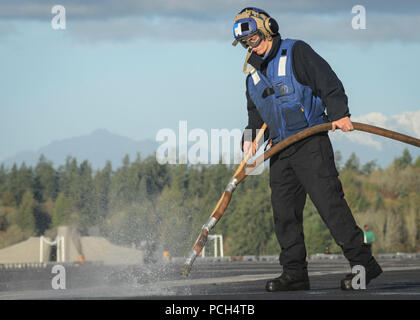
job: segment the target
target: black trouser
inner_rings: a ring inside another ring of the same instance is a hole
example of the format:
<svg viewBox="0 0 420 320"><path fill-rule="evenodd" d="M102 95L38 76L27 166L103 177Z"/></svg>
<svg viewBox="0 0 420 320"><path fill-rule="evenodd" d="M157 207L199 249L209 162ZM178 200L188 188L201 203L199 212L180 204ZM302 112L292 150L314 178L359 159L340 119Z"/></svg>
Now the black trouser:
<svg viewBox="0 0 420 320"><path fill-rule="evenodd" d="M341 182L338 178L338 173L335 166L333 150L327 133L322 133L303 140L287 148L271 158L270 163L270 177L271 197L274 216L275 232L281 248L280 263L285 271L297 276L307 276L306 250L304 241L303 224L303 212L307 193L309 195L337 244L342 248L344 256L349 260L351 266L358 265L369 266L372 257L370 246L364 244L364 238L363 231L358 227L344 198Z"/></svg>

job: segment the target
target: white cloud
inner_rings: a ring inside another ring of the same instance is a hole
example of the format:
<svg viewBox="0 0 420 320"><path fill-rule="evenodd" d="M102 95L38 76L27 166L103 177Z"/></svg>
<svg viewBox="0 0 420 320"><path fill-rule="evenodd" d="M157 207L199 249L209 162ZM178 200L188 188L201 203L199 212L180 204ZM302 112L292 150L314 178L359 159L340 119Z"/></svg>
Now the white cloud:
<svg viewBox="0 0 420 320"><path fill-rule="evenodd" d="M420 110L416 111L405 111L388 117L379 112L375 112L360 116L356 117L352 117L352 121L360 122L386 128L386 129L395 131L410 135L417 137L420 137Z"/></svg>
<svg viewBox="0 0 420 320"><path fill-rule="evenodd" d="M407 112L402 113L397 115L393 115L389 120L390 126L398 128L403 131L405 131L414 136L420 138L420 109L419 111Z"/></svg>
<svg viewBox="0 0 420 320"><path fill-rule="evenodd" d="M373 112L356 117L351 118L353 122L365 123L386 129L398 132L418 138L420 138L420 110L416 111L405 111L401 113L390 116L387 116L379 112ZM381 137L358 131L348 132L344 133L337 130L335 134L331 135L331 139L347 139L355 143L362 145L374 147L377 151L382 151L384 147L384 141Z"/></svg>
<svg viewBox="0 0 420 320"><path fill-rule="evenodd" d="M353 131L344 133L338 130L329 134L334 150L341 152L343 159L347 159L352 153L356 153L361 162L364 163L375 160L380 167L384 168L391 164L396 157L400 157L404 150L408 150L414 159L420 158L420 148L391 139L377 135L359 131ZM357 122L369 124L386 129L402 133L413 137L420 138L419 131L420 110L418 111L403 111L397 114L391 115L385 115L379 112L370 113L358 116L351 116L352 122Z"/></svg>
<svg viewBox="0 0 420 320"><path fill-rule="evenodd" d="M379 112L373 112L368 114L357 117L352 117L352 121L361 122L368 124L385 127L388 119L386 116Z"/></svg>
<svg viewBox="0 0 420 320"><path fill-rule="evenodd" d="M283 1L261 0L255 5L243 0L167 0L156 0L152 1L140 0L103 0L99 1L73 0L61 0L60 4L72 10L76 18L104 18L128 16L149 16L153 15L187 17L199 19L204 16L213 18L222 15L235 13L247 6L256 6L266 11L273 16L277 13L321 14L334 16L343 13L350 13L352 8L357 2L330 0L305 0ZM48 13L48 9L55 5L57 1L49 0L2 0L0 4L0 17L9 18L20 18L25 17L38 19ZM418 0L405 0L400 2L377 0L361 1L366 8L367 13L376 12L397 15L419 13L420 9L420 4Z"/></svg>
<svg viewBox="0 0 420 320"><path fill-rule="evenodd" d="M363 145L370 146L374 147L376 150L381 151L383 150L383 147L381 143L373 137L373 135L363 132L357 131L346 133L344 133L340 131L340 133L343 137L348 139L352 142Z"/></svg>
<svg viewBox="0 0 420 320"><path fill-rule="evenodd" d="M63 0L59 3L66 8L68 25L83 28L86 32L75 32L75 36L86 40L91 34L94 41L98 36L104 40L118 40L117 34L126 39L137 38L147 38L148 34L143 32L156 19L161 19L162 23L153 29L161 40L169 28L181 31L185 39L194 40L209 39L226 41L232 37L231 27L234 15L248 4L242 0L212 0L158 0L150 1L126 0L116 1L110 0L96 1L74 0ZM272 15L279 22L280 32L284 36L321 41L369 43L393 40L405 42L420 42L419 24L420 18L420 2L416 0L405 1L397 4L376 0L371 0L365 4L367 30L353 30L351 22L354 15L351 10L355 3L332 0L299 0L286 2L263 0L256 5ZM1 0L0 5L0 18L6 20L28 20L48 21L51 17L51 9L56 3L51 0ZM146 25L141 29L136 29L142 25ZM93 30L87 30L88 25ZM223 28L227 31L218 31Z"/></svg>
<svg viewBox="0 0 420 320"><path fill-rule="evenodd" d="M398 132L418 138L420 138L420 110L416 111L406 111L395 115L387 116L379 112L375 112L351 118L353 122L357 122L364 123L384 128L390 130ZM345 133L337 130L337 134L331 135L331 139L347 139L355 143L362 145L371 146L380 152L384 147L384 140L380 137L370 134L356 131Z"/></svg>

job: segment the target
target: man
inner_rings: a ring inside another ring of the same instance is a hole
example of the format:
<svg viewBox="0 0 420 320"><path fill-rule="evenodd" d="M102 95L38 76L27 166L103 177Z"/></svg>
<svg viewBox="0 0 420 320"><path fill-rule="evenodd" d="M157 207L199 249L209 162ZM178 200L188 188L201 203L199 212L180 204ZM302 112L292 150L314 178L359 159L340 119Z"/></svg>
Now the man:
<svg viewBox="0 0 420 320"><path fill-rule="evenodd" d="M372 246L376 239L373 231L369 226L365 224L364 227L364 231L363 229L364 235L364 243L369 244L372 250Z"/></svg>
<svg viewBox="0 0 420 320"><path fill-rule="evenodd" d="M258 129L266 122L268 129L265 135L265 140L270 139L274 144L308 127L331 121L333 131L338 128L345 132L353 130L345 93L342 84L325 60L320 57L309 45L302 41L287 39L281 39L276 21L263 10L256 8L245 8L235 17L233 30L235 39L232 45L241 44L249 51L244 66L244 72L249 73L246 80L246 91L248 115L248 126L245 128L253 131L249 137L244 133L242 149L246 154L251 147L254 154L258 147L252 143ZM322 133L307 138L285 149L270 159L270 184L276 236L281 247L280 264L284 267L280 277L268 281L265 289L269 291L310 290L303 230L303 211L308 193L336 242L342 249L351 266L362 265L366 270L366 284L383 271L373 257L369 246L364 244L362 230L358 227L346 202L335 165L332 147L327 133ZM349 288L349 283L354 275L350 274L341 282L341 287L344 291ZM247 64L253 66L246 71Z"/></svg>

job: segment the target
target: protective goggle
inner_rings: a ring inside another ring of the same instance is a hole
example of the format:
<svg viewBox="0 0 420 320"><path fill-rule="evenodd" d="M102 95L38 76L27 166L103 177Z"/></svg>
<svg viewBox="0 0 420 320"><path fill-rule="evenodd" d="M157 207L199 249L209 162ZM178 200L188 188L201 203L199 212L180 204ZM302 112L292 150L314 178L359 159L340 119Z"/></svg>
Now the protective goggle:
<svg viewBox="0 0 420 320"><path fill-rule="evenodd" d="M259 31L258 31L254 34L252 34L247 37L243 38L237 41L246 49L250 46L251 46L254 48L256 48L264 38L264 35Z"/></svg>

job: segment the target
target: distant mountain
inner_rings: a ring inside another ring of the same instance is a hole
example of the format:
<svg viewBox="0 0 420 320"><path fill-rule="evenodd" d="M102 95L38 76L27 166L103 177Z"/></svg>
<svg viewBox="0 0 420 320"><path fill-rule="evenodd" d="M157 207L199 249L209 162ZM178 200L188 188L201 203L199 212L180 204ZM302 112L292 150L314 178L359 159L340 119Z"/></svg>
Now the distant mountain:
<svg viewBox="0 0 420 320"><path fill-rule="evenodd" d="M88 160L95 169L103 168L107 160L111 161L114 169L121 166L124 157L127 153L133 162L139 152L143 158L154 155L160 144L152 139L138 141L111 133L103 129L95 131L88 135L61 140L53 142L35 152L21 152L10 158L5 159L3 163L10 168L15 162L19 165L23 162L30 167L37 164L42 154L57 167L65 163L66 157L70 155L79 161ZM375 160L380 167L385 168L391 164L395 158L401 156L404 149L408 149L414 161L420 156L420 148L416 147L383 137L356 131L344 133L339 130L333 133L329 133L334 150L339 150L342 156L341 165L345 163L352 152L355 152L362 166L367 162ZM351 120L370 124L419 138L420 134L420 111L404 112L390 116L386 116L380 113L371 113ZM204 149L199 152L210 161L211 152ZM234 158L233 153L234 149L231 144L231 164ZM188 141L188 150L196 143ZM180 151L175 144L174 148ZM216 155L216 159L221 158Z"/></svg>
<svg viewBox="0 0 420 320"><path fill-rule="evenodd" d="M55 167L64 164L67 156L71 156L75 158L80 162L87 159L94 169L103 168L107 160L111 161L113 168L120 167L124 157L127 153L132 161L136 158L137 153L140 153L142 158L152 155L154 155L155 151L158 146L157 142L150 139L138 141L125 137L114 134L104 129L98 129L88 135L70 138L52 142L46 146L41 148L37 151L33 152L26 151L17 153L15 156L5 159L3 163L7 167L11 167L15 162L19 165L24 162L28 166L35 166L38 162L41 155L45 156L47 160L52 161Z"/></svg>

